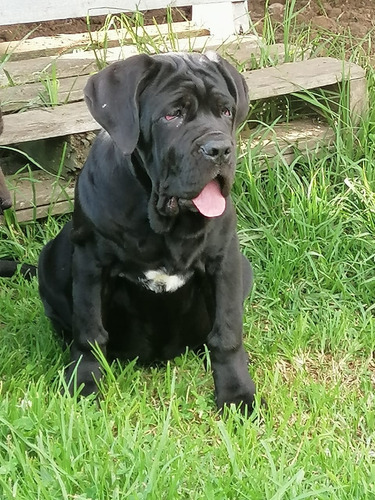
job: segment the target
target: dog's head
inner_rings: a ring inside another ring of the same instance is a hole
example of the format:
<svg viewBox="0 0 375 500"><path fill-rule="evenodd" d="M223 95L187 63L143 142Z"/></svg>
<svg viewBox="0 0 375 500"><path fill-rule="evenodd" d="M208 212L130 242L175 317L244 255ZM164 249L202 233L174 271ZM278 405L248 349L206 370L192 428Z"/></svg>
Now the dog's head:
<svg viewBox="0 0 375 500"><path fill-rule="evenodd" d="M85 98L91 114L106 131L123 154L137 157L137 164L145 168L152 185L150 200L150 211L161 217L173 218L182 211L199 212L208 218L221 215L225 209L225 199L229 194L234 178L236 156L235 129L245 119L248 112L248 96L245 81L235 68L215 53L199 54L172 54L154 56L138 55L112 65L90 78L85 90Z"/></svg>
<svg viewBox="0 0 375 500"><path fill-rule="evenodd" d="M4 175L0 167L0 214L2 214L4 210L10 208L12 204L11 197L9 192L6 186ZM3 123L1 109L0 112L0 136L3 130Z"/></svg>

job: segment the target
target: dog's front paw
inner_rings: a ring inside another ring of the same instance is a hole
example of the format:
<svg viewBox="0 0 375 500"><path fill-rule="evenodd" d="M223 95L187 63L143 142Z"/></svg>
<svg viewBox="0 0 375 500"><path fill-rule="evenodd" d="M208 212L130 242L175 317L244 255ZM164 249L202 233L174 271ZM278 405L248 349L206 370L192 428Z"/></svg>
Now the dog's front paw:
<svg viewBox="0 0 375 500"><path fill-rule="evenodd" d="M230 407L233 405L244 415L250 415L254 411L255 407L255 392L246 390L248 391L235 392L236 394L231 393L223 394L218 394L216 398L218 407L221 413L226 407Z"/></svg>
<svg viewBox="0 0 375 500"><path fill-rule="evenodd" d="M100 364L95 360L88 361L83 358L78 361L73 361L66 370L66 381L68 390L71 395L77 394L78 390L80 396L88 396L92 394L96 394L98 391L98 384L101 377Z"/></svg>

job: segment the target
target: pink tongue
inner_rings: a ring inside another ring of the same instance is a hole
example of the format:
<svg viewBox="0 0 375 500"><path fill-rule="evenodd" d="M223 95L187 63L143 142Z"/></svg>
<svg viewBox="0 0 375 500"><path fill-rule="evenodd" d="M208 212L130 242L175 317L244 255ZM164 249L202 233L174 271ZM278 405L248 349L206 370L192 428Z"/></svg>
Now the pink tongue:
<svg viewBox="0 0 375 500"><path fill-rule="evenodd" d="M196 198L191 199L195 206L201 214L207 217L216 217L222 215L225 209L226 205L226 201L221 192L219 184L217 180L213 180L207 184Z"/></svg>

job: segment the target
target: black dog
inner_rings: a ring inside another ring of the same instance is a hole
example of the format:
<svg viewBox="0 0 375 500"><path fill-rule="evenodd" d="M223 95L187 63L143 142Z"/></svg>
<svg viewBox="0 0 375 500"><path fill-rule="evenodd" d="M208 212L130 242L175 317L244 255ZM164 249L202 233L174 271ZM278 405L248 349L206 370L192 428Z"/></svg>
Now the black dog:
<svg viewBox="0 0 375 500"><path fill-rule="evenodd" d="M77 183L73 219L42 251L39 262L40 293L48 316L67 341L72 341L68 380L77 369L77 385L84 383L83 394L95 393L100 375L99 364L92 352L92 345L96 343L107 357L136 358L144 364L170 359L184 352L186 347L197 349L205 343L209 347L218 408L233 403L243 410L253 408L255 388L248 372L248 358L243 346L242 333L243 302L251 287L252 275L250 264L240 253L236 230L235 210L229 196L235 172L236 158L235 128L247 117L248 95L244 79L229 63L213 53L205 55L192 54L140 55L112 65L91 77L85 89L85 98L92 115L104 128L93 146Z"/></svg>

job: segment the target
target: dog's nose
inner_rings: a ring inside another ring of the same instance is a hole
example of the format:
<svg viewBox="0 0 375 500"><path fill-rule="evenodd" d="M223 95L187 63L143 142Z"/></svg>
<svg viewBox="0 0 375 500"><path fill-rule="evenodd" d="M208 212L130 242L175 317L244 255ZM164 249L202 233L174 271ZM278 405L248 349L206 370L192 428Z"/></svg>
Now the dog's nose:
<svg viewBox="0 0 375 500"><path fill-rule="evenodd" d="M217 163L228 159L231 153L232 149L231 143L229 140L225 140L221 139L222 140L213 140L209 141L205 144L200 147L200 150L205 157Z"/></svg>

